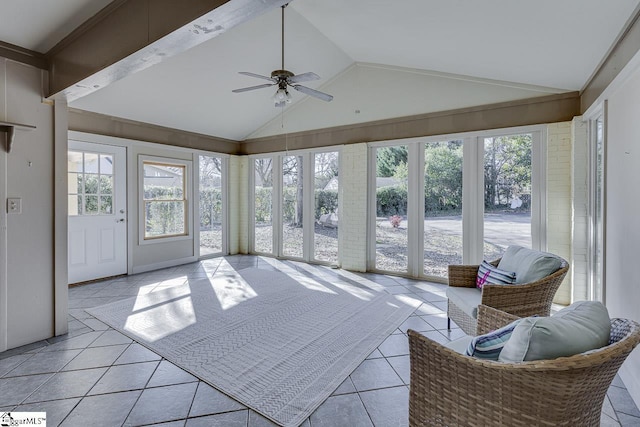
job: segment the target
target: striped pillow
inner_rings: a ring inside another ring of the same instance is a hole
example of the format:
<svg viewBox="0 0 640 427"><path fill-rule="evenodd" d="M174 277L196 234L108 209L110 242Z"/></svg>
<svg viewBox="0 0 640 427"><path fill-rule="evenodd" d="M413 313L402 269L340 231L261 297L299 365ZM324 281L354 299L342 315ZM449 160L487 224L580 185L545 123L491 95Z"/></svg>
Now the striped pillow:
<svg viewBox="0 0 640 427"><path fill-rule="evenodd" d="M522 319L518 319L513 322L501 328L486 334L478 336L472 339L465 353L465 355L481 359L492 360L497 361L500 353L516 327Z"/></svg>
<svg viewBox="0 0 640 427"><path fill-rule="evenodd" d="M511 284L515 283L517 273L501 270L486 261L483 261L479 267L476 282L476 287L481 289L485 283L492 284Z"/></svg>

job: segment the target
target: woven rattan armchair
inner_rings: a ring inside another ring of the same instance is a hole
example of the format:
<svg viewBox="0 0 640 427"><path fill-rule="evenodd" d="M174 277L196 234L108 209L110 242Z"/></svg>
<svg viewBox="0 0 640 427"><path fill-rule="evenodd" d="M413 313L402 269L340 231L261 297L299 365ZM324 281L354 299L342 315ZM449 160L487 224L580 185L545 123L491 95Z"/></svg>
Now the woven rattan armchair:
<svg viewBox="0 0 640 427"><path fill-rule="evenodd" d="M612 332L609 346L569 357L564 357L552 360L511 363L484 360L462 355L412 330L408 330L411 366L409 410L410 426L498 426L521 427L544 426L599 426L603 401L608 388L622 363L640 340L640 325L634 321L623 319L612 319ZM517 317L480 305L478 316L478 330L483 332L495 329L508 323Z"/></svg>
<svg viewBox="0 0 640 427"><path fill-rule="evenodd" d="M538 281L524 284L504 285L485 284L482 289L481 304L496 308L502 311L521 317L537 315L542 316L549 316L553 299L557 290L565 277L569 269L568 263L562 258L561 268L550 275ZM479 265L448 265L448 286L475 288ZM448 329L452 320L468 335L477 335L477 319L472 317L450 301L448 301ZM490 263L497 266L501 259L498 259Z"/></svg>

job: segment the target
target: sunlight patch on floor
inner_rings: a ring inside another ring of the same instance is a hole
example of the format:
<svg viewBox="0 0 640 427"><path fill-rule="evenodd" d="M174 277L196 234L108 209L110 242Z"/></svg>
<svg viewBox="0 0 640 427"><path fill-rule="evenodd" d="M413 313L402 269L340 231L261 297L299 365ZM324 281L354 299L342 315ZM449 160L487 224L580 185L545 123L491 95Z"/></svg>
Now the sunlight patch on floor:
<svg viewBox="0 0 640 427"><path fill-rule="evenodd" d="M225 273L224 275L211 278L209 280L211 286L214 291L222 309L226 310L250 299L254 298L258 295L254 289L241 277L236 274L229 274Z"/></svg>
<svg viewBox="0 0 640 427"><path fill-rule="evenodd" d="M197 320L194 308L190 297L177 298L142 310L128 316L123 329L132 333L150 342L153 342L179 331L191 325L195 324Z"/></svg>

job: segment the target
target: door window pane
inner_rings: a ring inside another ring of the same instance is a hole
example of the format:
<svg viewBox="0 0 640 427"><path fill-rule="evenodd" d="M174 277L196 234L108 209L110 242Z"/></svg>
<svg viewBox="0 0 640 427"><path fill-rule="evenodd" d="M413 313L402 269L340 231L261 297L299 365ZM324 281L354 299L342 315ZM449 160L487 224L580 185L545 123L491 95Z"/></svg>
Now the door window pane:
<svg viewBox="0 0 640 427"><path fill-rule="evenodd" d="M207 255L217 253L223 252L222 240L222 159L218 157L208 156L199 156L199 182L200 236L200 255Z"/></svg>
<svg viewBox="0 0 640 427"><path fill-rule="evenodd" d="M282 234L283 255L292 257L303 258L303 156L285 156L282 160L283 173L282 216L283 223L282 230Z"/></svg>
<svg viewBox="0 0 640 427"><path fill-rule="evenodd" d="M84 171L87 173L99 173L99 155L94 153L84 153Z"/></svg>
<svg viewBox="0 0 640 427"><path fill-rule="evenodd" d="M375 269L397 272L406 272L408 268L407 207L408 170L407 157L408 153L407 146L376 148L376 240Z"/></svg>
<svg viewBox="0 0 640 427"><path fill-rule="evenodd" d="M314 257L316 260L334 263L338 263L338 196L339 184L338 173L339 163L339 152L328 152L326 153L316 153L314 156L315 173L314 180L315 202L314 249Z"/></svg>
<svg viewBox="0 0 640 427"><path fill-rule="evenodd" d="M254 249L256 252L273 254L273 234L272 211L273 183L273 162L272 158L259 158L254 160L254 177L255 181L254 190Z"/></svg>
<svg viewBox="0 0 640 427"><path fill-rule="evenodd" d="M113 156L87 152L68 151L68 215L113 215L112 203L113 187Z"/></svg>
<svg viewBox="0 0 640 427"><path fill-rule="evenodd" d="M462 178L463 162L462 141L457 141L426 143L424 154L425 161L424 178L424 190L425 194L424 213L424 275L440 277L448 277L448 264L462 264L463 243L462 238Z"/></svg>
<svg viewBox="0 0 640 427"><path fill-rule="evenodd" d="M484 259L493 260L501 257L508 245L519 245L528 248L532 248L531 223L531 178L532 134L523 134L519 135L503 136L484 139Z"/></svg>

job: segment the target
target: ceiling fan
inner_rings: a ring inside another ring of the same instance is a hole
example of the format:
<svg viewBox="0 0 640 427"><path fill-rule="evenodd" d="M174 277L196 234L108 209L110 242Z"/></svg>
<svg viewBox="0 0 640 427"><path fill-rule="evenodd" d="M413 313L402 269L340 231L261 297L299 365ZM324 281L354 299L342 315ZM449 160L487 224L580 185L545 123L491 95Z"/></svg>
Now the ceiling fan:
<svg viewBox="0 0 640 427"><path fill-rule="evenodd" d="M276 107L284 107L286 103L290 103L292 98L288 90L288 86L296 90L303 93L328 102L332 100L333 96L299 84L297 83L321 79L318 75L312 72L308 72L296 75L288 70L284 69L284 10L287 4L281 6L282 10L282 42L281 46L282 50L282 61L281 69L272 71L270 77L250 72L239 72L239 74L270 81L269 83L232 90L235 93L239 93L269 87L276 85L279 87L273 97L274 102Z"/></svg>

